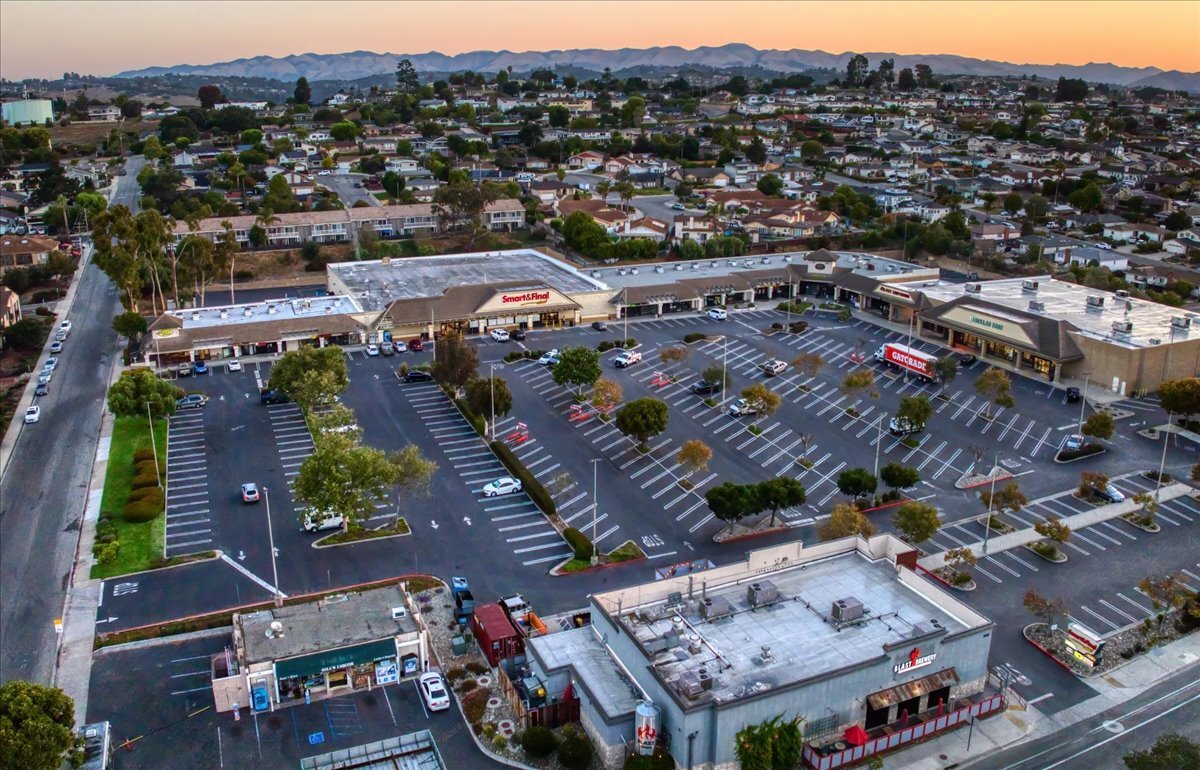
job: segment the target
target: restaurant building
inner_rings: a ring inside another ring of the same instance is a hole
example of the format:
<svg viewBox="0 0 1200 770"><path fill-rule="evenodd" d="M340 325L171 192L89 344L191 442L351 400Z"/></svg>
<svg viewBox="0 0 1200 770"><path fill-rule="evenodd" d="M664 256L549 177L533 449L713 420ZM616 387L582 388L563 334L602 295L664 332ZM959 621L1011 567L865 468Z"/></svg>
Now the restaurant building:
<svg viewBox="0 0 1200 770"><path fill-rule="evenodd" d="M248 706L256 712L333 697L414 678L428 668L430 638L419 609L402 583L381 588L334 595L315 602L233 615L233 631L230 648L211 657L213 695L218 711L229 711Z"/></svg>
<svg viewBox="0 0 1200 770"><path fill-rule="evenodd" d="M1110 292L1063 281L1047 276L960 283L935 280L900 283L884 286L890 319L910 324L917 336L1048 382L1088 380L1092 386L1127 396L1155 391L1162 382L1200 373L1200 315L1130 295L1127 291Z"/></svg>
<svg viewBox="0 0 1200 770"><path fill-rule="evenodd" d="M551 702L578 698L580 719L608 768L620 767L628 747L653 747L665 731L677 766L706 770L735 769L735 736L741 729L778 717L803 719L805 763L816 768L836 767L943 730L1002 707L1002 693L989 685L987 662L994 624L911 569L917 554L890 534L869 538L849 538L807 547L799 541L750 552L743 562L591 596L591 625L528 639L526 647L530 675L540 680Z"/></svg>

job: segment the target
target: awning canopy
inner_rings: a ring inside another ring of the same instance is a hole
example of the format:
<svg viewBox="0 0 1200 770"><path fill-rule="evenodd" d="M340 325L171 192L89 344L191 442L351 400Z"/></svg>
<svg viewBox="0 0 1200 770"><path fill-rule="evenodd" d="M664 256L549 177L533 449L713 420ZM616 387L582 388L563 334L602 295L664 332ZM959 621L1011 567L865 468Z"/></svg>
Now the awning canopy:
<svg viewBox="0 0 1200 770"><path fill-rule="evenodd" d="M873 710L879 710L890 706L928 693L960 681L955 669L952 667L917 680L869 695L867 699L870 706Z"/></svg>
<svg viewBox="0 0 1200 770"><path fill-rule="evenodd" d="M277 661L275 667L277 679L282 679L301 676L312 676L354 665L359 665L398 657L394 637L381 640Z"/></svg>

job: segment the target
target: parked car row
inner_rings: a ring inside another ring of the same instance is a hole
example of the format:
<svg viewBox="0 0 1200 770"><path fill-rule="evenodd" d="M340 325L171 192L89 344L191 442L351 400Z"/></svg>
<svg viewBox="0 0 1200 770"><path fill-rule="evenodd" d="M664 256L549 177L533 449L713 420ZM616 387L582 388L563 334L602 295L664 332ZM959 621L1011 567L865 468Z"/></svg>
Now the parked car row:
<svg viewBox="0 0 1200 770"><path fill-rule="evenodd" d="M384 341L377 344L373 343L369 344L365 347L365 354L370 357L383 356L391 356L404 351L406 348L411 352L420 352L424 350L423 340L420 338L413 338L406 343L390 341Z"/></svg>

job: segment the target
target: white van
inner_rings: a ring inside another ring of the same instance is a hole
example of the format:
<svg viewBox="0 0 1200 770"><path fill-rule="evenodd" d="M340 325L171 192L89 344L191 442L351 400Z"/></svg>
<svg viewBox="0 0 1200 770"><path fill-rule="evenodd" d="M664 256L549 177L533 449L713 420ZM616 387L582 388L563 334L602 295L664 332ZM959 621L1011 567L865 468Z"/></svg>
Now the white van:
<svg viewBox="0 0 1200 770"><path fill-rule="evenodd" d="M344 525L344 520L342 516L332 514L328 512L321 512L311 511L306 514L303 523L303 530L309 532L314 532L332 529L339 529Z"/></svg>
<svg viewBox="0 0 1200 770"><path fill-rule="evenodd" d="M721 321L726 320L728 316L727 312L724 308L712 307L707 310L707 314L710 319Z"/></svg>

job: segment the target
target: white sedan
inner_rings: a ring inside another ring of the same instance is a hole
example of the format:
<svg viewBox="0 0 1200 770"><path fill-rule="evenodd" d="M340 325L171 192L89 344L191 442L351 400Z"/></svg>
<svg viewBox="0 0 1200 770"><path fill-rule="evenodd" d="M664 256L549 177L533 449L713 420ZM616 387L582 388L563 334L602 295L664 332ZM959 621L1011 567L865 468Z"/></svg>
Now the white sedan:
<svg viewBox="0 0 1200 770"><path fill-rule="evenodd" d="M40 406L35 405L27 408L24 414L24 423L29 424L38 422L40 419Z"/></svg>
<svg viewBox="0 0 1200 770"><path fill-rule="evenodd" d="M521 481L510 477L502 477L491 482L483 487L483 493L485 497L491 497L510 494L520 493L523 487Z"/></svg>
<svg viewBox="0 0 1200 770"><path fill-rule="evenodd" d="M242 371L242 365L239 359L231 359L228 363L227 367L229 372L238 372Z"/></svg>
<svg viewBox="0 0 1200 770"><path fill-rule="evenodd" d="M434 672L430 672L421 675L418 680L418 687L429 711L439 711L448 709L450 705L450 699L441 674Z"/></svg>
<svg viewBox="0 0 1200 770"><path fill-rule="evenodd" d="M507 342L511 338L508 330L498 328L491 330L490 335L493 340L499 342Z"/></svg>
<svg viewBox="0 0 1200 770"><path fill-rule="evenodd" d="M370 344L366 346L365 352L367 356L372 357L379 356L380 352L379 347L374 344Z"/></svg>

